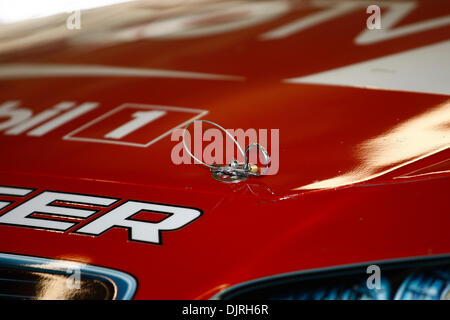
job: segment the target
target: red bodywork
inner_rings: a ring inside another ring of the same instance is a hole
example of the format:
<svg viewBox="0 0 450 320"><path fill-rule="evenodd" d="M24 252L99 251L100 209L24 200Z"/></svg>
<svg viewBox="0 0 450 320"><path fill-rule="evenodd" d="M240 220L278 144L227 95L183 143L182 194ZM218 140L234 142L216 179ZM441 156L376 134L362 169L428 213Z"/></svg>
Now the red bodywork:
<svg viewBox="0 0 450 320"><path fill-rule="evenodd" d="M327 85L287 83L285 79L308 75L437 43L449 39L448 25L360 47L352 41L365 27L367 15L364 8L324 22L286 38L263 42L258 35L319 10L293 4L289 11L273 19L253 25L209 35L176 39L140 38L122 42L76 42L77 34L29 48L1 52L0 64L31 64L99 65L197 72L241 77L234 80L120 76L25 77L0 79L0 101L17 100L36 114L62 101L99 102L99 107L40 137L0 134L2 153L0 160L1 185L122 198L117 205L129 199L198 208L203 211L202 216L182 229L162 233L163 245L129 241L127 229L116 228L96 237L69 232L105 213L104 209L66 233L4 225L0 226L0 252L12 253L83 262L125 271L138 279L137 299L205 299L230 286L254 279L288 272L363 262L450 253L449 148L449 95ZM171 151L176 143L167 136L146 148L62 139L67 134L124 103L170 106L208 110L204 118L228 128L280 129L279 171L276 175L253 178L233 185L213 180L208 170L200 166L172 164ZM402 20L396 27L450 14L448 1L419 1L419 8ZM437 112L441 122L427 128L428 116ZM441 146L428 139L430 130L445 140ZM414 134L394 135L406 127L415 129ZM343 176L343 183L328 183L329 179ZM240 19L226 14L222 19ZM406 150L411 144L415 149L410 154ZM304 187L325 180L316 187Z"/></svg>

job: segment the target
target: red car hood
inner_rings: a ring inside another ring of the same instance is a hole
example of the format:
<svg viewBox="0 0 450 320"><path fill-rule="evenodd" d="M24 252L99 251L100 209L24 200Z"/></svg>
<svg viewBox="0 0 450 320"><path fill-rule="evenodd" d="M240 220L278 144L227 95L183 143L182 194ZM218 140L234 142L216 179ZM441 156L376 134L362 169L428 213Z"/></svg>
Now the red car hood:
<svg viewBox="0 0 450 320"><path fill-rule="evenodd" d="M289 2L244 2L228 6L228 1L197 8L190 6L172 11L167 7L148 18L119 22L113 8L85 13L80 30L64 30L46 25L34 26L34 35L45 33L49 36L31 47L5 37L0 62L0 103L20 101L16 108L28 109L35 116L67 100L78 106L92 102L95 107L48 131L39 124L23 129L4 128L0 134L3 151L1 161L1 185L36 189L26 200L45 190L119 198L197 208L203 212L197 220L178 230L162 232L160 245L130 240L127 228L114 228L98 236L79 235L72 231L106 213L105 209L68 231L58 232L8 225L0 225L0 251L83 262L122 270L134 276L139 285L135 298L207 298L228 286L252 279L286 272L360 262L436 254L449 253L449 177L450 111L448 66L443 59L449 54L448 23L384 38L364 40L366 13L362 6L291 33L282 27L328 8L293 5ZM207 169L197 165L173 164L171 151L178 142L170 140L170 131L196 116L213 121L227 128L279 129L279 169L277 174L230 184L214 181ZM161 106L173 119L156 121L141 134L111 144L104 136L123 122L126 111ZM450 8L444 0L439 7L421 0L417 8L405 9L386 6L386 11L405 10L405 17L391 28L396 30L445 17ZM101 12L111 15L110 26L96 29L91 20ZM171 32L158 31L178 23L184 27ZM428 72L438 72L438 77L426 78ZM133 12L132 4L119 6Z"/></svg>

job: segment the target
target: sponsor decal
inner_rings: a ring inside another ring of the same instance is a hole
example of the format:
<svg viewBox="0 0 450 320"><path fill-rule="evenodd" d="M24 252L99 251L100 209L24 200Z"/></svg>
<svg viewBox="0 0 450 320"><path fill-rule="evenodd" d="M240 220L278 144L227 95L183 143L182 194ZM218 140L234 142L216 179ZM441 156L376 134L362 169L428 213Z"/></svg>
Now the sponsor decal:
<svg viewBox="0 0 450 320"><path fill-rule="evenodd" d="M85 122L74 130L65 134L62 139L68 141L76 141L146 148L158 141L170 135L172 131L186 124L207 114L207 110L179 107L125 103L95 118ZM7 136L25 135L31 137L42 137L61 129L74 120L99 107L100 102L85 102L77 104L73 101L65 101L58 103L52 107L36 113L33 109L23 106L20 100L0 102L0 131Z"/></svg>
<svg viewBox="0 0 450 320"><path fill-rule="evenodd" d="M39 193L32 189L4 186L0 186L0 197L5 196L9 198L18 197L19 201L0 201L0 209L7 209L0 217L0 225L8 225L64 232L70 231L71 233L98 236L114 228L124 228L128 230L129 240L153 244L162 244L162 232L173 231L184 227L201 216L201 209L157 203L132 200L122 200L117 198L53 191L43 191ZM156 214L160 220L154 221L147 221L133 218L144 212ZM79 228L73 219L91 220ZM106 211L103 215L92 217L102 209ZM13 207L12 203L22 202ZM24 201L23 196L31 196Z"/></svg>

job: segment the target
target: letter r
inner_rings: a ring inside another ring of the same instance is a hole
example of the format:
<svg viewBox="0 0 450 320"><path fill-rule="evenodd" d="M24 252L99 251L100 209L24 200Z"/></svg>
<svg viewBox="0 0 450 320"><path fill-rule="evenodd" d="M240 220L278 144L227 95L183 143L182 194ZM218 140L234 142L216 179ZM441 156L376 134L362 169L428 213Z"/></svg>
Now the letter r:
<svg viewBox="0 0 450 320"><path fill-rule="evenodd" d="M123 227L129 229L131 240L147 242L152 243L161 244L160 231L169 231L178 229L188 224L200 216L202 212L199 209L171 206L161 204L133 201L128 201L76 231L76 233L98 235L114 227ZM134 220L130 218L133 216L141 211L148 211L162 213L168 213L172 215L159 222L155 223L144 221Z"/></svg>

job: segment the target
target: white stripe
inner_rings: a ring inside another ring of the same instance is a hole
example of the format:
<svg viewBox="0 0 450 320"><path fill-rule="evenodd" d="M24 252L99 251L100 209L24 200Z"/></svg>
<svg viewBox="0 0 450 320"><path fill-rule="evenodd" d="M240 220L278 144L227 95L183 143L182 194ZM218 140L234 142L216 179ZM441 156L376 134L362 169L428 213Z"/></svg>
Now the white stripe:
<svg viewBox="0 0 450 320"><path fill-rule="evenodd" d="M450 95L450 65L449 61L450 53L450 41L445 41L439 43L403 52L323 72L306 76L296 78L286 79L285 82L296 83L319 84L358 87L373 89L383 89L437 94Z"/></svg>
<svg viewBox="0 0 450 320"><path fill-rule="evenodd" d="M19 188L9 187L0 187L0 194L15 196L24 196L28 194L34 190L32 189Z"/></svg>
<svg viewBox="0 0 450 320"><path fill-rule="evenodd" d="M116 77L148 77L171 78L199 79L214 80L242 80L245 78L238 76L234 76L215 74L192 72L176 71L157 69L135 68L119 67L96 65L48 64L13 64L0 64L0 79L34 78L35 77L99 77L103 76Z"/></svg>
<svg viewBox="0 0 450 320"><path fill-rule="evenodd" d="M300 32L311 27L315 26L343 15L347 13L352 11L361 6L360 2L345 2L341 3L327 3L324 5L331 6L325 10L320 11L314 14L302 17L288 24L275 29L265 33L259 37L263 40L270 40L284 38ZM316 5L320 6L320 2L318 3L314 2L312 8Z"/></svg>
<svg viewBox="0 0 450 320"><path fill-rule="evenodd" d="M0 201L0 209L2 209L11 203L11 202Z"/></svg>

